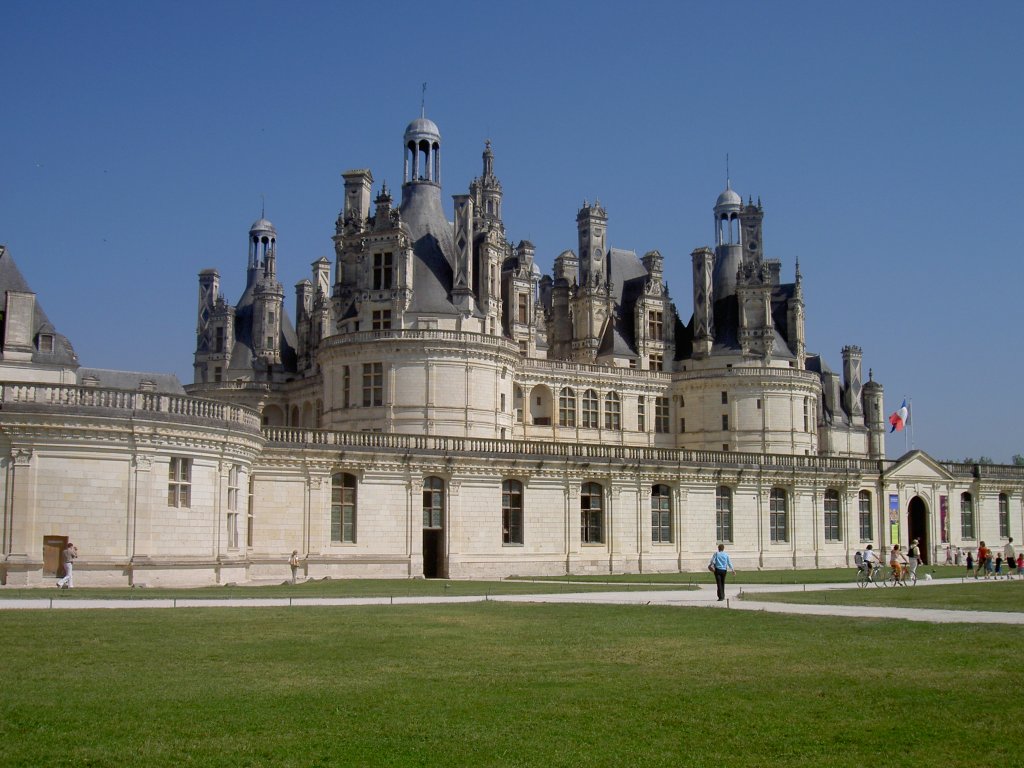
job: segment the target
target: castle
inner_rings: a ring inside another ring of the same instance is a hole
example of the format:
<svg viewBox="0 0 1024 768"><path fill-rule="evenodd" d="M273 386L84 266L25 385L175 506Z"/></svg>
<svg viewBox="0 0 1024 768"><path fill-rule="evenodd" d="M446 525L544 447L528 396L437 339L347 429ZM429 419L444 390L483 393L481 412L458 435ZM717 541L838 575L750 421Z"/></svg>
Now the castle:
<svg viewBox="0 0 1024 768"><path fill-rule="evenodd" d="M293 548L307 577L482 577L697 570L717 542L726 542L741 568L844 566L869 542L882 549L917 537L930 561L948 546L1003 541L1024 525L1024 473L1015 468L942 463L916 450L896 461L886 459L883 387L863 372L861 348L843 347L841 376L806 348L803 284L798 263L785 283L781 261L765 257L762 205L726 187L713 206L714 246L692 250L692 313L679 316L664 281L664 256L615 248L609 214L599 202L585 202L576 215L577 250L558 254L551 275L542 274L530 241L511 242L502 219L503 192L489 141L484 147L481 174L452 199L449 222L441 192L441 133L422 115L406 127L400 203L364 169L344 172L344 200L333 233L335 260L313 261L311 277L295 286L293 322L277 274L277 232L263 216L249 228L245 289L235 304L222 295L216 269L200 272L193 382L182 389L174 377L81 368L69 341L54 330L5 249L0 250L0 288L5 296L0 367L0 452L5 458L2 580L13 585L39 583L54 570L56 551L71 536L82 552L79 583L218 583L284 576Z"/></svg>

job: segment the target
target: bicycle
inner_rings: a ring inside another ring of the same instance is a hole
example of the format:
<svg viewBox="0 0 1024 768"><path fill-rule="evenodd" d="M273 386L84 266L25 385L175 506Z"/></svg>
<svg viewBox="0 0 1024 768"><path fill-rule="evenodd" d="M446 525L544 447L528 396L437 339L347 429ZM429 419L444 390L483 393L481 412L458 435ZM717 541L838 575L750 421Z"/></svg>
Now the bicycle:
<svg viewBox="0 0 1024 768"><path fill-rule="evenodd" d="M888 586L882 573L882 566L871 567L868 563L859 567L856 581L858 588L865 588L870 584L876 587Z"/></svg>
<svg viewBox="0 0 1024 768"><path fill-rule="evenodd" d="M917 582L917 578L916 573L911 573L907 567L902 567L898 573L896 569L890 567L889 572L885 579L886 586L914 586Z"/></svg>

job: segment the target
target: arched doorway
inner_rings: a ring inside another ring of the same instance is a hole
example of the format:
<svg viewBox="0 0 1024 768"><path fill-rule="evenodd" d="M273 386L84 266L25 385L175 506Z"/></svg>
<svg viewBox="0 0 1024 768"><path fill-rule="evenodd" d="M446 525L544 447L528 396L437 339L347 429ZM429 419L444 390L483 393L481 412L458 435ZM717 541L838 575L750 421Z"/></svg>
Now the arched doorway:
<svg viewBox="0 0 1024 768"><path fill-rule="evenodd" d="M915 495L909 502L907 511L908 533L908 546L914 539L918 539L922 564L927 564L929 559L929 548L927 522L927 507L923 499Z"/></svg>

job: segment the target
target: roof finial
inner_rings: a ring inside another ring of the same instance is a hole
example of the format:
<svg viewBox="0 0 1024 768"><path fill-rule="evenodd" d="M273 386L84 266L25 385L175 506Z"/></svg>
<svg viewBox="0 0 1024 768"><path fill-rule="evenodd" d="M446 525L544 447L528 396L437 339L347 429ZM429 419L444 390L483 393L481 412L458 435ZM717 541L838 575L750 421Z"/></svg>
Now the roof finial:
<svg viewBox="0 0 1024 768"><path fill-rule="evenodd" d="M727 183L727 189L731 189L731 182L729 166L729 155L727 152L726 157L726 161Z"/></svg>
<svg viewBox="0 0 1024 768"><path fill-rule="evenodd" d="M426 81L422 83L421 102L421 118L425 118L425 96L427 85Z"/></svg>
<svg viewBox="0 0 1024 768"><path fill-rule="evenodd" d="M265 198L264 194L261 193L261 219L265 219Z"/></svg>

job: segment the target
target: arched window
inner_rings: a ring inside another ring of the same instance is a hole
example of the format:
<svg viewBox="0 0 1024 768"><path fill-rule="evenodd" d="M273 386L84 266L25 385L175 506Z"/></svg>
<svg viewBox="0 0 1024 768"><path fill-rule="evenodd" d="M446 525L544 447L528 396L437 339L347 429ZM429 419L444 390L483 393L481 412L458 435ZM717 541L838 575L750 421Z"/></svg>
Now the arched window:
<svg viewBox="0 0 1024 768"><path fill-rule="evenodd" d="M423 488L423 527L429 529L443 529L445 485L443 479L435 476L425 478Z"/></svg>
<svg viewBox="0 0 1024 768"><path fill-rule="evenodd" d="M1010 534L1009 516L1009 499L1007 493L1000 493L998 497L998 514L1000 537L1004 539L1009 538Z"/></svg>
<svg viewBox="0 0 1024 768"><path fill-rule="evenodd" d="M859 510L859 520L860 540L863 542L869 542L873 540L873 526L871 493L867 491L863 490L859 492L858 502Z"/></svg>
<svg viewBox="0 0 1024 768"><path fill-rule="evenodd" d="M652 543L672 543L671 511L671 489L665 485L659 484L652 487L651 498L652 528Z"/></svg>
<svg viewBox="0 0 1024 768"><path fill-rule="evenodd" d="M576 427L576 396L573 389L566 387L561 390L559 397L559 425L563 427Z"/></svg>
<svg viewBox="0 0 1024 768"><path fill-rule="evenodd" d="M356 476L346 473L336 473L332 475L331 494L331 543L354 543L356 539L356 515L357 511L356 496Z"/></svg>
<svg viewBox="0 0 1024 768"><path fill-rule="evenodd" d="M823 520L825 539L827 541L841 541L840 516L840 504L839 495L837 491L830 489L825 491L824 500L824 516Z"/></svg>
<svg viewBox="0 0 1024 768"><path fill-rule="evenodd" d="M732 494L730 489L725 486L719 486L716 490L716 538L718 542L725 543L731 543L733 539L732 502Z"/></svg>
<svg viewBox="0 0 1024 768"><path fill-rule="evenodd" d="M606 395L604 400L605 416L605 429L617 431L621 429L621 400L617 393L611 392Z"/></svg>
<svg viewBox="0 0 1024 768"><path fill-rule="evenodd" d="M580 506L581 510L581 542L587 544L599 544L604 542L603 529L603 491L602 486L596 483L589 482L582 485Z"/></svg>
<svg viewBox="0 0 1024 768"><path fill-rule="evenodd" d="M788 507L786 490L780 488L773 488L770 492L769 507L770 513L769 517L770 535L770 542L783 543L788 541Z"/></svg>
<svg viewBox="0 0 1024 768"><path fill-rule="evenodd" d="M963 539L975 539L975 526L974 519L973 500L970 493L965 492L961 494L961 535Z"/></svg>
<svg viewBox="0 0 1024 768"><path fill-rule="evenodd" d="M523 488L522 483L516 480L507 480L502 482L502 540L505 545L523 544Z"/></svg>
<svg viewBox="0 0 1024 768"><path fill-rule="evenodd" d="M584 428L593 428L595 429L599 427L599 402L597 393L592 389L587 389L583 395L581 405L581 426Z"/></svg>

